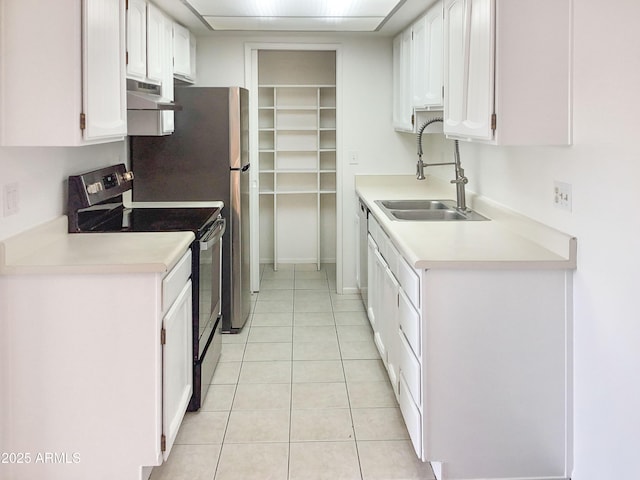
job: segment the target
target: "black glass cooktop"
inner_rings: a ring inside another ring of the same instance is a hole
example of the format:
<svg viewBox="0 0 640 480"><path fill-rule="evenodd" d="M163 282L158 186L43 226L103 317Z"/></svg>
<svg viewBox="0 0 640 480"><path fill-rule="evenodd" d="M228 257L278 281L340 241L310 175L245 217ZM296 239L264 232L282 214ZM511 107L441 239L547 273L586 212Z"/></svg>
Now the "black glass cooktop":
<svg viewBox="0 0 640 480"><path fill-rule="evenodd" d="M199 239L202 234L216 219L220 213L220 209L215 207L205 208L139 208L129 209L120 205L112 208L91 209L78 212L79 227L81 232L151 232L174 231L192 231Z"/></svg>

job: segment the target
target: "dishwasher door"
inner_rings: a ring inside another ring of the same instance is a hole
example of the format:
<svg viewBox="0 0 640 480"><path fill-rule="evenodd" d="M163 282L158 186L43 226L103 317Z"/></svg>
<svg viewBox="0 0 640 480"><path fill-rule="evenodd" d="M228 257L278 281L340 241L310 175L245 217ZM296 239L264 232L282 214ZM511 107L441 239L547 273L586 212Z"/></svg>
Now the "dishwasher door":
<svg viewBox="0 0 640 480"><path fill-rule="evenodd" d="M367 255L368 249L367 245L368 227L368 219L369 211L365 204L360 201L359 203L358 216L359 232L358 259L358 286L365 309L367 309L368 299L368 272L367 274L368 262Z"/></svg>

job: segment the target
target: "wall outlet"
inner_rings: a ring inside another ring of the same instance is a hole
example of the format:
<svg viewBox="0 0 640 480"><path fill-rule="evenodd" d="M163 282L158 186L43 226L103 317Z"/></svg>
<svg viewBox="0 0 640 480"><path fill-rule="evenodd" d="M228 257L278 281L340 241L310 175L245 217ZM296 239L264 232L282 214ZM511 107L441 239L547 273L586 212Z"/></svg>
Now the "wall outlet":
<svg viewBox="0 0 640 480"><path fill-rule="evenodd" d="M553 198L554 206L557 208L569 211L573 210L572 209L572 188L571 184L556 181L554 184L554 194Z"/></svg>
<svg viewBox="0 0 640 480"><path fill-rule="evenodd" d="M19 189L17 183L8 184L3 186L3 216L8 216L16 214L19 212Z"/></svg>
<svg viewBox="0 0 640 480"><path fill-rule="evenodd" d="M349 151L348 156L348 161L349 165L358 165L359 163L358 152L356 151Z"/></svg>

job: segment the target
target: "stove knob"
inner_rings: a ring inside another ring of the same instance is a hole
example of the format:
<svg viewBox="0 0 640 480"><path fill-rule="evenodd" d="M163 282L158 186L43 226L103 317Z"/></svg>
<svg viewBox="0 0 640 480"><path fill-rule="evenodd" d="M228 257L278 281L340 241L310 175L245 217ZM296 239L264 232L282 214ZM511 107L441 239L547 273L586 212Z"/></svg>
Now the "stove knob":
<svg viewBox="0 0 640 480"><path fill-rule="evenodd" d="M131 181L134 179L134 175L133 171L126 171L122 176L122 177L124 181Z"/></svg>
<svg viewBox="0 0 640 480"><path fill-rule="evenodd" d="M87 185L86 190L88 194L95 194L103 190L103 186L102 182L98 182L91 184Z"/></svg>

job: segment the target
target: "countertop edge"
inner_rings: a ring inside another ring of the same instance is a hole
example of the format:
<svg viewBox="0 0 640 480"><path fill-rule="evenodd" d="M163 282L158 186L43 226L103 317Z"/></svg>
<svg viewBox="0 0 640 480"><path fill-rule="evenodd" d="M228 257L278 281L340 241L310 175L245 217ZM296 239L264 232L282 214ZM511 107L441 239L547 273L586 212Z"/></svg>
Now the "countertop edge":
<svg viewBox="0 0 640 480"><path fill-rule="evenodd" d="M18 234L0 242L0 275L75 274L106 274L165 273L172 269L189 248L195 237L192 232L156 232L78 233L68 234L67 229L67 216L60 216L55 219ZM48 256L42 254L45 249L51 252ZM110 244L111 239L115 241L115 246ZM110 250L116 248L116 253Z"/></svg>

